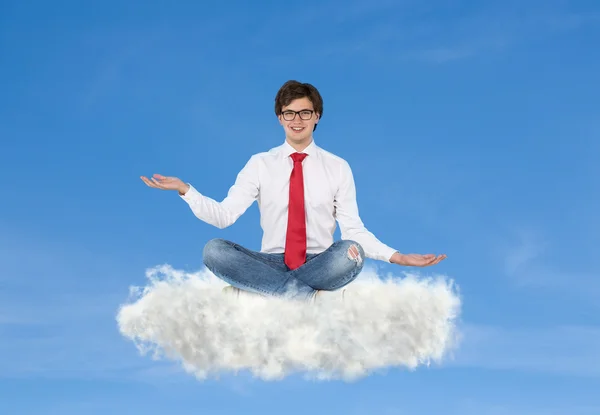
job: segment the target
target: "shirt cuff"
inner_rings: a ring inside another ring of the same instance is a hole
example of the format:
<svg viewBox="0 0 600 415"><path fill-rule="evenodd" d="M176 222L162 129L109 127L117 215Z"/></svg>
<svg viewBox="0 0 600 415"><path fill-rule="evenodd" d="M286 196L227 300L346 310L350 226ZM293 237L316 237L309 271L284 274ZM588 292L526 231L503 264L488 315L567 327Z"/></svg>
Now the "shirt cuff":
<svg viewBox="0 0 600 415"><path fill-rule="evenodd" d="M388 248L383 252L384 260L389 263L393 263L391 261L391 257L392 257L394 253L399 252L399 251L393 248Z"/></svg>
<svg viewBox="0 0 600 415"><path fill-rule="evenodd" d="M182 195L178 191L178 195L184 200L189 203L197 199L200 194L190 183L186 183L189 187L189 188L186 193Z"/></svg>

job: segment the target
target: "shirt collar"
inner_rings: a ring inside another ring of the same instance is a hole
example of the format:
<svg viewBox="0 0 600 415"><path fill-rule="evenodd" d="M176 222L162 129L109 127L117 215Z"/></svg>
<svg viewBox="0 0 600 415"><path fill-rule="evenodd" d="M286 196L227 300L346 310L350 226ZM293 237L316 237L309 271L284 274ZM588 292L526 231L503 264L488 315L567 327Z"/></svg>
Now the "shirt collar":
<svg viewBox="0 0 600 415"><path fill-rule="evenodd" d="M288 158L292 154L298 152L285 140L282 146L281 153L280 153L282 158ZM315 142L314 137L311 142L302 152L308 154L309 156L313 156L317 154L317 150L318 148Z"/></svg>

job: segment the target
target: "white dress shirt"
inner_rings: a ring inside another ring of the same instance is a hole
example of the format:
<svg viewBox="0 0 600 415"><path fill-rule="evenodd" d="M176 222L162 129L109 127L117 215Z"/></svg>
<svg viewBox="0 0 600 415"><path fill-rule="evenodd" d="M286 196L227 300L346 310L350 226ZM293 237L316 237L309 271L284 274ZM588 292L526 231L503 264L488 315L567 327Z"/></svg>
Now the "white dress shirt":
<svg viewBox="0 0 600 415"><path fill-rule="evenodd" d="M224 228L233 224L250 206L256 199L260 212L260 223L263 230L261 252L270 253L283 253L285 249L288 213L290 175L293 167L293 160L289 156L297 151L285 140L282 145L252 156L237 176L236 180L225 198L219 202L202 194L189 183L190 188L181 198L186 201L196 217L205 222L219 228ZM304 186L306 219L307 253L321 253L332 245L337 220L340 226L341 239L356 241L362 246L366 256L373 259L389 262L392 255L396 250L380 242L371 232L367 230L359 216L354 179L350 166L345 160L317 146L314 140L303 152L309 155L303 161Z"/></svg>

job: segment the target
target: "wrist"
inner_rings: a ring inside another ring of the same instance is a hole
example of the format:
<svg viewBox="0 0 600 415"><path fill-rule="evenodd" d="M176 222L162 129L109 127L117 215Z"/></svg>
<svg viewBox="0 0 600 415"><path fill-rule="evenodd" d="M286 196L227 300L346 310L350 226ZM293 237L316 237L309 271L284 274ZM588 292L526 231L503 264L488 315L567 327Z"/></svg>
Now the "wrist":
<svg viewBox="0 0 600 415"><path fill-rule="evenodd" d="M391 256L390 261L392 263L402 265L404 261L403 262L404 255L398 252L396 252Z"/></svg>
<svg viewBox="0 0 600 415"><path fill-rule="evenodd" d="M184 184L178 191L181 196L185 195L188 191L190 187L188 184Z"/></svg>

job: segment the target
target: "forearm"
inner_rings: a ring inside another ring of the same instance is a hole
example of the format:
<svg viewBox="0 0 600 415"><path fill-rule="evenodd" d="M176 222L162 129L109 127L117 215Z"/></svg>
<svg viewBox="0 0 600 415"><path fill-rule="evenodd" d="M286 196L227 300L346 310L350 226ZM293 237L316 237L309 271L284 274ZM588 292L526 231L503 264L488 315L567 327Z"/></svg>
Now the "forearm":
<svg viewBox="0 0 600 415"><path fill-rule="evenodd" d="M206 223L222 229L227 227L234 223L237 217L220 203L215 200L201 194L195 189L188 184L187 184L178 190L180 196L189 206L196 217Z"/></svg>
<svg viewBox="0 0 600 415"><path fill-rule="evenodd" d="M388 246L375 237L375 235L363 227L362 229L357 228L353 229L346 229L342 234L342 239L353 240L361 245L367 257L372 259L379 260L390 263L392 258L396 259L398 258L395 254L396 250Z"/></svg>

